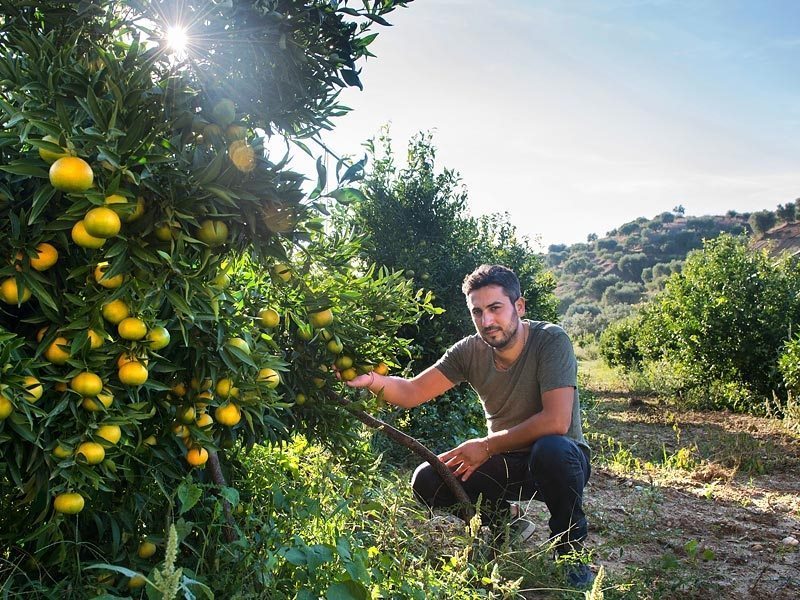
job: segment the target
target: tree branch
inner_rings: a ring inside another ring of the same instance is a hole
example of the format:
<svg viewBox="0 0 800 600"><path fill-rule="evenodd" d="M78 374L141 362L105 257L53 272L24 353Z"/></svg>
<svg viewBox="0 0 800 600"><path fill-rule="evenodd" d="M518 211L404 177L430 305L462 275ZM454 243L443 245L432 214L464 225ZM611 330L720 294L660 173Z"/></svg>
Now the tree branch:
<svg viewBox="0 0 800 600"><path fill-rule="evenodd" d="M207 463L210 468L211 477L215 484L221 487L227 487L226 481L222 472L217 452L215 451L209 451L209 457ZM227 524L224 526L223 531L226 541L230 543L237 540L230 503L223 496L222 501L225 518Z"/></svg>
<svg viewBox="0 0 800 600"><path fill-rule="evenodd" d="M356 418L369 427L382 433L395 442L407 448L422 458L430 464L453 494L457 501L465 507L466 521L474 516L474 506L464 490L461 484L449 468L430 450L414 438L402 432L381 420L359 409L353 407L353 403L345 398L344 395L338 395L332 390L327 390L326 394L329 399L342 406Z"/></svg>

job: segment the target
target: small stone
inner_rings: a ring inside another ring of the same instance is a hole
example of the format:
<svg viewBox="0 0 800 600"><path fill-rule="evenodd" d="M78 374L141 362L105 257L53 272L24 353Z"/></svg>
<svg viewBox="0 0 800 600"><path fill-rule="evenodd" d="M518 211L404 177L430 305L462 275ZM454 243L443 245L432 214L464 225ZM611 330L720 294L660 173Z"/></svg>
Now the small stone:
<svg viewBox="0 0 800 600"><path fill-rule="evenodd" d="M751 549L754 551L762 551L763 549L763 545L758 543L755 543L751 545Z"/></svg>
<svg viewBox="0 0 800 600"><path fill-rule="evenodd" d="M782 540L782 544L789 546L798 546L799 543L800 545L800 541L796 538L792 536L788 536Z"/></svg>
<svg viewBox="0 0 800 600"><path fill-rule="evenodd" d="M626 486L629 487L633 487L634 484L632 480L627 480L625 483Z"/></svg>

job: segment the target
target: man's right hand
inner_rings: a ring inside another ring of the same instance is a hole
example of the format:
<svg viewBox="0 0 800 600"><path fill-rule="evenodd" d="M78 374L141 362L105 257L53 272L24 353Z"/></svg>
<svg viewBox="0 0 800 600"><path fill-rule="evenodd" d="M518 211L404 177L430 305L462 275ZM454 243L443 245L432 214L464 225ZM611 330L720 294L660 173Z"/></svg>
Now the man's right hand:
<svg viewBox="0 0 800 600"><path fill-rule="evenodd" d="M375 379L375 374L371 372L366 374L360 375L349 381L345 382L349 387L356 388L364 388L369 389ZM337 376L339 375L337 370Z"/></svg>

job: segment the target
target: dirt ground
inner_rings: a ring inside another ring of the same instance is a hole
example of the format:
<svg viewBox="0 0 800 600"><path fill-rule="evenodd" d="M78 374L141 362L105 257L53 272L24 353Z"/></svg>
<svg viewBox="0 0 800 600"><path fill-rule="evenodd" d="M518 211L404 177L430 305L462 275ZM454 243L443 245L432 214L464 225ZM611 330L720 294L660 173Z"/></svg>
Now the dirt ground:
<svg viewBox="0 0 800 600"><path fill-rule="evenodd" d="M626 398L600 396L589 430L597 453L593 475L586 489L585 502L590 524L589 540L594 568L605 567L609 583L625 596L624 581L638 581L639 590L650 587L641 598L800 599L800 459L800 437L784 428L780 421L725 413L686 412L678 415L651 401L632 408ZM532 502L527 512L538 529L531 543L542 543L547 535L547 514L542 504Z"/></svg>

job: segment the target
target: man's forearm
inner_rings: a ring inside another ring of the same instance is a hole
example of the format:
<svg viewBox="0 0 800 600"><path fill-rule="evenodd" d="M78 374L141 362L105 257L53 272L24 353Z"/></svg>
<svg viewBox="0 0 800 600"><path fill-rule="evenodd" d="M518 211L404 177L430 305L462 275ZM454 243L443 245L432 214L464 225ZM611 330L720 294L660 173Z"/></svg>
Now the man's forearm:
<svg viewBox="0 0 800 600"><path fill-rule="evenodd" d="M510 451L523 449L529 447L538 439L547 435L564 435L566 431L562 421L543 412L540 412L514 427L489 435L487 442L488 452L492 455Z"/></svg>
<svg viewBox="0 0 800 600"><path fill-rule="evenodd" d="M367 388L376 395L382 392L382 398L387 402L398 407L407 409L415 407L429 399L418 397L417 387L409 380L401 377L381 375L373 372L372 379Z"/></svg>

